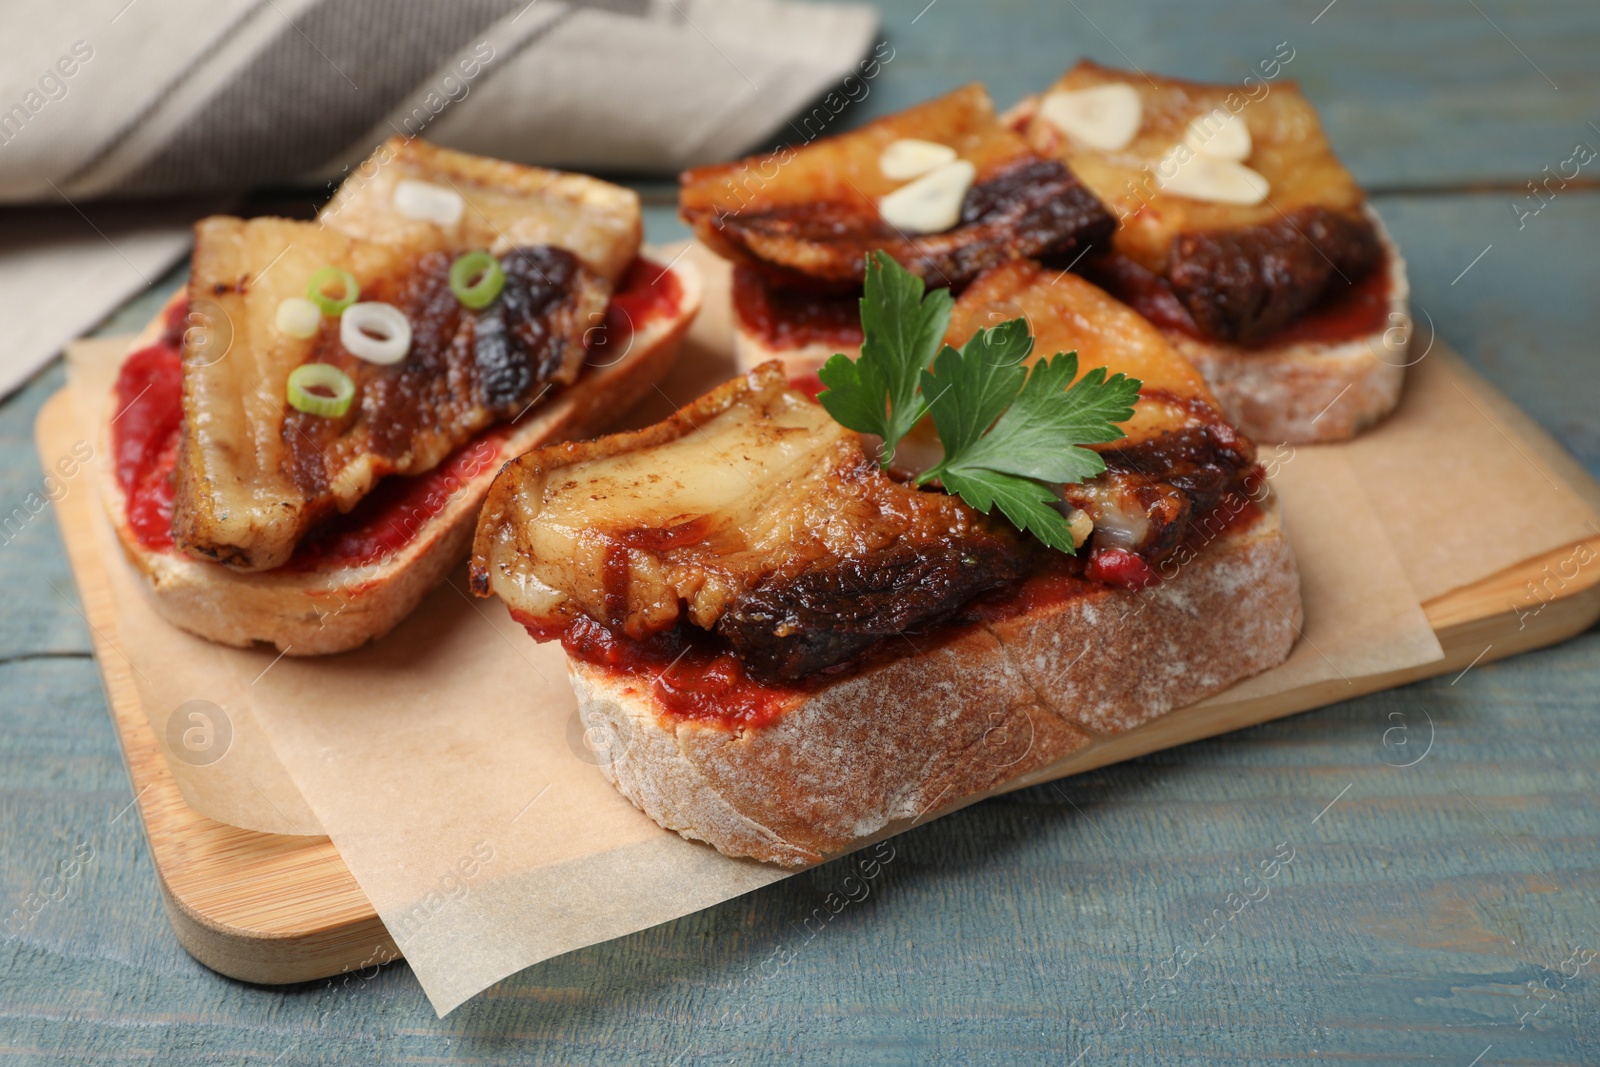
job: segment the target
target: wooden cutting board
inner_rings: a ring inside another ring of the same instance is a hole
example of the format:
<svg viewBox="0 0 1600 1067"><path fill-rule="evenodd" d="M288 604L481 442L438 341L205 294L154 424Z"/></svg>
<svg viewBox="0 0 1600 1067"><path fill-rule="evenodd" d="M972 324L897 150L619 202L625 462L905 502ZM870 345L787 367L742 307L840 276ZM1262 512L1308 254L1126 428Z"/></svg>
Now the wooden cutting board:
<svg viewBox="0 0 1600 1067"><path fill-rule="evenodd" d="M59 520L170 919L181 943L196 959L227 976L273 985L323 977L399 958L395 944L328 838L276 835L244 830L204 817L186 806L138 698L128 662L116 651L111 587L94 528L98 503L88 492L71 492L57 502ZM1600 535L1523 561L1490 577L1422 605L1444 651L1444 659L1406 670L1310 684L1272 697L1200 706L1169 715L1082 751L1071 763L1052 767L1051 777L1075 773L1430 676L1451 673L1572 637L1600 619L1600 567L1578 566L1574 577L1563 576L1580 545L1600 555ZM41 456L62 455L78 435L76 409L65 388L47 402L36 421L36 437ZM1511 444L1527 453L1551 457L1557 446L1532 432ZM1451 360L1445 372L1465 379L1465 372ZM1025 778L1007 785L1009 789L1033 784ZM1570 472L1572 463L1563 457L1555 462ZM1600 494L1591 482L1582 491Z"/></svg>

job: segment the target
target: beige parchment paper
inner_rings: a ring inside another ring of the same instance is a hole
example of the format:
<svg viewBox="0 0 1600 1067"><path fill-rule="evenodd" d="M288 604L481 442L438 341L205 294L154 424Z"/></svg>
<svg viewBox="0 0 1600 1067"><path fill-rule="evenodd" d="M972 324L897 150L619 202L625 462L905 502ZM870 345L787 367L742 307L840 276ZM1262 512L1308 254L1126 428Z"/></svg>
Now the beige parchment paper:
<svg viewBox="0 0 1600 1067"><path fill-rule="evenodd" d="M166 624L144 594L143 581L129 566L102 506L95 508L95 534L116 605L116 632L105 636L130 665L143 708L186 802L200 814L229 824L268 833L315 836L325 831L254 718L251 699L253 676L241 673L249 665L236 650L217 645ZM94 478L110 478L113 461L102 429L116 372L129 347L127 338L76 343L67 350L69 381L82 432L74 447L94 449ZM186 748L185 735L198 743Z"/></svg>
<svg viewBox="0 0 1600 1067"><path fill-rule="evenodd" d="M119 639L144 676L159 737L175 700L209 699L227 707L236 731L228 757L201 769L168 752L186 797L204 812L249 827L276 820L326 831L384 921L441 1015L492 983L538 961L689 913L782 878L779 868L731 859L660 829L605 783L585 742L559 648L532 642L497 603L466 594L463 569L388 637L354 653L311 660L209 646L156 620L125 573L117 581ZM1427 539L1473 519L1477 468L1441 460L1406 463L1389 449L1447 452L1460 448L1460 423L1438 426L1441 437L1412 433L1410 421L1430 416L1440 360L1431 355L1412 369L1414 403L1365 441L1384 442L1356 455L1345 447L1261 447L1284 507L1301 572L1306 614L1303 636L1286 663L1212 699L1277 695L1312 684L1398 670L1438 660L1443 654L1419 604L1418 574L1429 590L1448 580L1426 566L1430 554L1396 548L1396 538ZM631 423L647 421L732 375L724 264L696 247L685 256L707 275L707 301L677 371ZM1560 481L1508 476L1497 497L1502 506L1545 509L1526 545L1507 539L1476 552L1461 574L1486 573L1589 533L1587 508ZM90 381L93 362L113 362L116 354L103 345L78 350L74 388Z"/></svg>

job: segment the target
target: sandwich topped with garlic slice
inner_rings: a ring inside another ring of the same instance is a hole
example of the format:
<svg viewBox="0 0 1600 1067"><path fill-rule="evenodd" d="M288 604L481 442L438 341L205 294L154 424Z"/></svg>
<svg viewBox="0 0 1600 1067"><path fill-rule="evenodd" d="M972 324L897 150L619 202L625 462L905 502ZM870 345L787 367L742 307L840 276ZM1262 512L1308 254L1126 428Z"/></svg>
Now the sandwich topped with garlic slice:
<svg viewBox="0 0 1600 1067"><path fill-rule="evenodd" d="M881 250L933 287L960 288L984 269L1018 256L1073 255L1110 235L1114 220L1060 160L1040 155L997 119L991 99L981 85L970 85L852 131L800 147L684 172L680 181L680 214L703 243L734 264L732 293L739 360L746 367L779 358L796 378L811 376L833 352L857 350L862 342L857 312L867 251Z"/></svg>
<svg viewBox="0 0 1600 1067"><path fill-rule="evenodd" d="M117 463L105 486L107 506L127 556L144 578L162 615L184 629L232 646L264 640L295 656L341 651L379 636L401 620L465 553L477 507L499 464L529 447L601 429L664 375L699 304L699 283L688 268L666 269L639 259L641 227L636 193L592 178L509 164L396 139L351 175L315 222L215 217L198 222L189 284L147 330L120 368L104 431Z"/></svg>
<svg viewBox="0 0 1600 1067"><path fill-rule="evenodd" d="M1124 72L1082 61L1039 97L1026 100L1006 117L1038 153L1064 161L1119 219L1109 252L1093 250L1078 268L1156 324L1180 352L1197 364L1235 423L1259 440L1301 442L1345 439L1380 420L1399 400L1411 324L1405 263L1353 177L1336 157L1311 104L1292 81L1267 82L1253 90Z"/></svg>
<svg viewBox="0 0 1600 1067"><path fill-rule="evenodd" d="M560 640L601 772L659 824L733 854L795 866L840 854L897 821L926 816L1116 736L1283 661L1302 617L1296 566L1252 443L1229 424L1199 374L1141 317L1084 280L1021 258L984 270L957 299L875 255L864 285L860 358L836 355L819 373L825 392L793 388L783 365L769 362L705 395L660 424L632 433L537 449L504 466L484 503L473 550L472 591L500 597L536 640ZM1003 303L1016 317L991 328L989 310Z"/></svg>

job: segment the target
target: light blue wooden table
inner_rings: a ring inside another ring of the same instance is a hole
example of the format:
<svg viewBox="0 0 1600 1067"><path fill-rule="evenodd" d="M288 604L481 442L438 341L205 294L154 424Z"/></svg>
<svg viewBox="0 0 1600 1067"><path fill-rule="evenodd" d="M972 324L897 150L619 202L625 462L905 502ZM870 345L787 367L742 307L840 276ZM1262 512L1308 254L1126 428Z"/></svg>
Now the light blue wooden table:
<svg viewBox="0 0 1600 1067"><path fill-rule="evenodd" d="M0 915L12 914L65 861L74 872L0 939L0 1052L22 1062L135 1063L870 1063L1232 1064L1321 1061L1459 1066L1600 1063L1600 634L1590 632L1560 647L1325 709L986 803L903 836L868 896L820 926L803 922L846 875L832 865L668 925L554 960L511 979L441 1022L402 963L349 980L272 990L221 979L186 956L168 928L127 783L52 517L43 514L0 548ZM1593 0L1325 0L1127 3L1110 0L922 0L884 5L885 32L896 56L845 120L857 122L970 80L985 80L1002 104L1049 82L1078 55L1206 79L1236 79L1285 40L1296 54L1288 70L1321 106L1336 145L1369 189L1409 257L1415 296L1447 339L1599 475L1600 184L1589 170L1518 226L1524 186L1600 135L1600 11ZM7 511L39 483L30 424L63 375L53 366L0 408L0 501ZM1239 891L1244 869L1293 850L1269 889L1207 939L1199 923ZM645 182L652 239L677 238L668 183ZM111 326L138 326L160 292L139 301ZM1385 747L1385 731L1404 720L1412 748Z"/></svg>

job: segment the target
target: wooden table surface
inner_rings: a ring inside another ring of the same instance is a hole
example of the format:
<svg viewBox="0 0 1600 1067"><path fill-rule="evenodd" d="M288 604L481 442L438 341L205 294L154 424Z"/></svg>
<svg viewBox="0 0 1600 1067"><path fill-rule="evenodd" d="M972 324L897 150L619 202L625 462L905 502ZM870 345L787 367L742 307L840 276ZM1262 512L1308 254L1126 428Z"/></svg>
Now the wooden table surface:
<svg viewBox="0 0 1600 1067"><path fill-rule="evenodd" d="M48 510L0 537L0 916L0 1052L24 1062L160 1063L663 1062L1234 1064L1327 1059L1383 1064L1571 1064L1600 1062L1600 632L1563 646L1321 710L985 803L896 839L894 858L836 915L821 906L849 873L836 863L680 921L538 965L439 1021L404 964L294 988L253 987L216 976L183 953L166 921L55 526ZM1409 258L1415 303L1456 348L1600 475L1599 160L1539 205L1522 197L1581 142L1600 148L1600 11L1591 0L1273 0L1128 4L1111 0L918 0L882 6L893 58L839 128L971 80L985 80L1002 105L1051 81L1076 56L1213 80L1238 80L1285 41L1295 52L1288 70L1320 106L1336 147L1368 188ZM41 481L30 430L38 406L63 380L57 364L0 407L0 511L18 505ZM667 182L644 182L652 240L678 238ZM133 329L180 277L175 273L105 327ZM1245 871L1278 857L1266 897L1241 905ZM1494 487L1486 487L1483 536L1493 536Z"/></svg>

